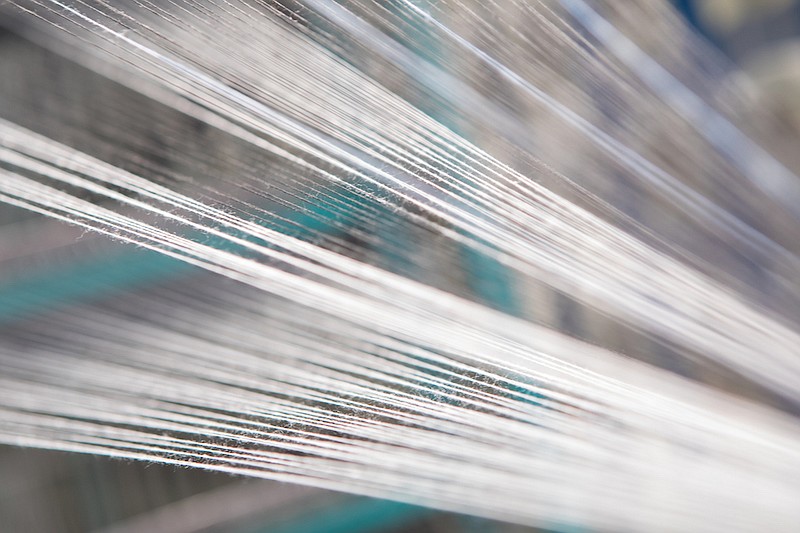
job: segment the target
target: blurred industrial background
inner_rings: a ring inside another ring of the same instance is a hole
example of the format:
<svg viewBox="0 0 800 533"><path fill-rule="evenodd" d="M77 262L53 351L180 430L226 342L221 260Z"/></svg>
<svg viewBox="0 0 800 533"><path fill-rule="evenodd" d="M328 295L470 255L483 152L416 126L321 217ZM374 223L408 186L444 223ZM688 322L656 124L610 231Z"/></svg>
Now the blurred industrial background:
<svg viewBox="0 0 800 533"><path fill-rule="evenodd" d="M525 528L401 504L346 495L275 482L234 477L224 474L75 454L5 447L0 450L0 532L112 531L116 532L201 531L308 533L349 532L515 532ZM21 211L0 208L0 332L55 307L114 296L115 291L141 290L168 279L195 275L191 269L147 252L132 250ZM757 127L775 155L795 168L800 167L800 28L800 0L674 0L674 7L730 61L724 72L747 96L746 105L759 110ZM103 120L85 110L99 99L123 99L136 116L125 119L151 141L140 148L140 161L112 161L141 171L177 162L170 161L169 140L159 137L158 131L146 131L149 115L163 117L164 110L27 41L8 23L0 37L0 114L44 132L66 114L86 131L102 126ZM515 302L501 268L455 250L420 247L417 254L430 254L430 264L451 274L441 283L458 283L447 290L467 293L500 309L526 315L624 352L633 344L651 342L631 332L617 331L600 316L589 316L562 296L542 289L535 302ZM623 197L629 193L613 184L592 184L616 206L624 205L631 216L648 216L642 206L653 199ZM235 150L199 128L195 149ZM374 257L370 261L403 273L402 258ZM95 154L112 160L116 151L91 145ZM665 359L657 363L668 366L669 354L655 348L644 351ZM79 134L68 140L76 147L87 140ZM702 368L681 370L686 375L702 374ZM751 109L742 108L739 113L746 117ZM668 161L664 164L679 166L681 161ZM410 234L409 243L422 240ZM358 240L358 227L350 237Z"/></svg>

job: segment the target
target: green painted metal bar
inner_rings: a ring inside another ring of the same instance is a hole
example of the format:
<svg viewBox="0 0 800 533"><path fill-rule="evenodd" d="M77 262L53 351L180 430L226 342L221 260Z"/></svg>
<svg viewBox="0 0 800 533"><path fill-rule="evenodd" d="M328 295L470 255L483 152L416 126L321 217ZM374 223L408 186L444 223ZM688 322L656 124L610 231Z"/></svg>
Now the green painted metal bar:
<svg viewBox="0 0 800 533"><path fill-rule="evenodd" d="M283 521L243 533L366 533L391 530L434 515L435 511L425 508L393 501L359 497L352 497L345 501L290 517Z"/></svg>

